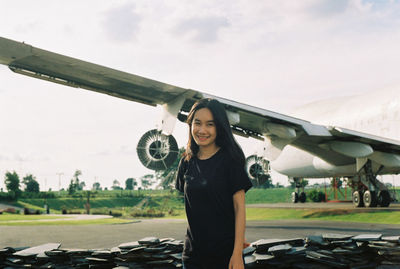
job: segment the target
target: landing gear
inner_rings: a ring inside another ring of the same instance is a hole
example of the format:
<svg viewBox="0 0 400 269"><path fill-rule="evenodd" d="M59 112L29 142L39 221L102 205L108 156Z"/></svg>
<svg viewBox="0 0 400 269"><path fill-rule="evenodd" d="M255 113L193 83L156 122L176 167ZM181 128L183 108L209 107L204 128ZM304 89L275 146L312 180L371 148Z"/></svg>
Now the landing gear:
<svg viewBox="0 0 400 269"><path fill-rule="evenodd" d="M372 170L372 165L369 159L363 167L363 173L356 177L352 178L352 186L355 190L353 193L352 198L354 206L359 207L371 207L371 208L379 206L384 207L388 207L391 201L390 193L385 185L376 178L376 174L384 167L382 165L375 175Z"/></svg>
<svg viewBox="0 0 400 269"><path fill-rule="evenodd" d="M378 203L377 195L376 195L375 191L371 191L367 190L368 191L365 191L363 195L363 199L365 207L376 207Z"/></svg>
<svg viewBox="0 0 400 269"><path fill-rule="evenodd" d="M295 183L296 191L294 192L292 192L291 197L292 202L295 203L299 202L304 203L306 202L306 193L304 192L304 188L302 184L302 179L300 178L293 178L293 180ZM301 192L300 190L301 188Z"/></svg>
<svg viewBox="0 0 400 269"><path fill-rule="evenodd" d="M354 192L353 193L352 197L353 205L356 207L363 207L364 205L362 193L361 191L356 191Z"/></svg>
<svg viewBox="0 0 400 269"><path fill-rule="evenodd" d="M293 203L297 203L299 199L298 198L299 196L297 192L292 192L291 197L293 198L291 199Z"/></svg>
<svg viewBox="0 0 400 269"><path fill-rule="evenodd" d="M291 199L293 203L302 202L300 203L305 203L306 201L306 193L304 192L300 192L300 194L296 192L292 192L291 197L292 197Z"/></svg>
<svg viewBox="0 0 400 269"><path fill-rule="evenodd" d="M389 191L385 190L381 190L378 195L378 202L379 206L384 207L388 207L391 201L391 199Z"/></svg>
<svg viewBox="0 0 400 269"><path fill-rule="evenodd" d="M305 203L306 201L306 193L305 192L301 192L299 196L299 200L301 203Z"/></svg>

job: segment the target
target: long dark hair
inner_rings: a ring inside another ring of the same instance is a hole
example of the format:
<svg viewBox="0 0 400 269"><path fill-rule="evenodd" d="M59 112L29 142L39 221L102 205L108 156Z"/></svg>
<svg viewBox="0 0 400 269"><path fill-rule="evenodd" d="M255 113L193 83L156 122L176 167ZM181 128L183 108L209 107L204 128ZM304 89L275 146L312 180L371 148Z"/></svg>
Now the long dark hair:
<svg viewBox="0 0 400 269"><path fill-rule="evenodd" d="M216 129L216 145L222 149L228 152L232 159L242 166L245 162L245 157L243 152L241 148L235 139L232 133L226 112L224 107L218 100L214 99L206 98L198 101L193 105L189 113L187 118L187 122L189 126L189 139L187 145L186 150L184 154L186 160L190 160L192 156L196 156L199 150L199 146L195 142L191 132L193 118L195 113L199 110L203 108L208 108L211 112L213 116Z"/></svg>

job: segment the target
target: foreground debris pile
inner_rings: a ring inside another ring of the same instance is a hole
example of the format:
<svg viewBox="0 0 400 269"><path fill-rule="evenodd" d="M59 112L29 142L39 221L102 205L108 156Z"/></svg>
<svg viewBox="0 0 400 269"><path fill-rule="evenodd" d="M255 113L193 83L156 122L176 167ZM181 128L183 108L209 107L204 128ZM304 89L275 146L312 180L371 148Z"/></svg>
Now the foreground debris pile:
<svg viewBox="0 0 400 269"><path fill-rule="evenodd" d="M384 269L395 268L400 269L400 236L388 236L384 237L380 234L367 234L355 236L338 234L326 234L317 236L309 236L304 239L276 240L278 239L264 239L254 242L251 246L244 250L246 268L295 268L299 269L308 268L312 269L339 268L349 268L354 269L377 268Z"/></svg>
<svg viewBox="0 0 400 269"><path fill-rule="evenodd" d="M309 236L305 238L285 239L261 239L253 243L243 251L246 268L316 268L320 269L331 268L350 268L354 269L377 268L381 269L400 268L400 236L383 236L379 234L368 234L355 236L338 234L326 234L318 236ZM182 268L181 257L184 242L170 238L160 239L153 237L148 237L134 242L125 243L110 249L99 249L93 250L60 248L61 244L57 243L51 243L29 248L16 248L6 247L0 250L0 268L54 268L58 269L69 268L116 268L120 269L129 268Z"/></svg>

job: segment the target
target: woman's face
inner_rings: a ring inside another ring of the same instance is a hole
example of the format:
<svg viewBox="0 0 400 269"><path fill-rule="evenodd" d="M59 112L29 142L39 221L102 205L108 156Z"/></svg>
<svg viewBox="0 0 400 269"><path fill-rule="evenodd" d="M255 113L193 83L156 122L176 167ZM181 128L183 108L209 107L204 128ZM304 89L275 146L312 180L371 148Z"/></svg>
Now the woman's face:
<svg viewBox="0 0 400 269"><path fill-rule="evenodd" d="M195 112L192 123L191 129L191 133L194 140L199 147L215 146L216 136L217 138L217 133L215 124L213 116L211 112L208 108L202 108Z"/></svg>

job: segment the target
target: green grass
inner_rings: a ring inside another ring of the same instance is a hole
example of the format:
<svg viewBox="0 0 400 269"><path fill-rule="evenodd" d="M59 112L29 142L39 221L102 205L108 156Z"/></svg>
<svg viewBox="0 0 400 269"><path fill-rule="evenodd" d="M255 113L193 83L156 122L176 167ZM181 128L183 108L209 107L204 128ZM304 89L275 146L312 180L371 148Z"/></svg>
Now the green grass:
<svg viewBox="0 0 400 269"><path fill-rule="evenodd" d="M246 220L278 220L289 219L320 220L333 221L356 222L372 223L391 224L400 224L400 212L387 210L386 212L382 210L374 212L358 212L355 210L330 210L308 209L285 209L263 208L246 208Z"/></svg>
<svg viewBox="0 0 400 269"><path fill-rule="evenodd" d="M84 220L69 220L51 221L45 222L37 221L15 222L10 222L0 223L0 225L11 226L36 226L43 225L41 226L52 225L91 225L112 224L124 224L133 222L133 220L114 218L108 218L110 219L106 219Z"/></svg>
<svg viewBox="0 0 400 269"><path fill-rule="evenodd" d="M123 207L132 207L138 204L144 197L123 197L119 198L113 197L101 197L99 198L94 198L90 199L91 208L101 208L106 207L110 208ZM53 199L47 199L46 201L50 208L50 210L55 210L60 211L64 208L69 209L83 209L87 199L79 198L55 198ZM37 209L44 210L44 206L45 202L43 199L20 199L18 203L25 207L27 204L32 205L37 207L33 209ZM34 207L28 206L30 208Z"/></svg>
<svg viewBox="0 0 400 269"><path fill-rule="evenodd" d="M304 216L304 218L307 218L331 221L356 222L369 223L392 224L400 224L400 211L389 211L391 210L386 211L380 210L382 211L370 212L358 212L352 211L334 212L326 211L314 212L309 215Z"/></svg>
<svg viewBox="0 0 400 269"><path fill-rule="evenodd" d="M120 191L100 192L90 199L91 205L91 212L95 214L108 214L110 210L114 213L122 213L114 217L122 216L126 219L132 219L131 213L135 210L142 210L145 211L151 209L164 212L166 218L185 219L183 196L171 191L154 190L152 191L141 191L140 195L136 190L132 193L124 190L123 194L132 196L123 196ZM254 220L304 219L354 222L377 223L400 224L400 212L379 210L378 212L360 212L353 210L333 210L307 209L287 209L265 208L247 208L247 220ZM252 188L246 194L246 204L267 203L275 203L290 202L292 189L288 188L258 189ZM61 198L47 199L47 203L50 205L51 213L60 213L62 208L66 208L69 211L85 213L84 205L87 200L83 197L63 197ZM17 204L22 207L26 207L44 212L44 199L20 199ZM84 224L99 224L113 222L110 220L102 220L76 221L67 221L68 222L74 222L73 225ZM46 222L46 225L63 225L65 221ZM33 223L35 218L42 219L49 218L49 216L28 216ZM1 221L2 219L0 214L0 224L4 225L5 221ZM20 225L31 225L29 221ZM348 200L351 196L348 188ZM140 209L137 208L138 203L142 205ZM144 198L147 203L140 203ZM17 217L9 220L19 220ZM333 199L333 192L331 192L331 199ZM36 223L32 225L44 225ZM400 188L396 190L400 193ZM113 220L120 221L115 218ZM7 225L11 225L9 221Z"/></svg>
<svg viewBox="0 0 400 269"><path fill-rule="evenodd" d="M1 214L0 217L0 225L2 222L15 221L30 221L46 219L53 219L68 218L68 216L52 216L34 215L26 215L8 214Z"/></svg>
<svg viewBox="0 0 400 269"><path fill-rule="evenodd" d="M293 189L285 188L263 189L259 189L253 188L246 193L246 202L247 204L268 203L278 203L289 202L291 198L291 194L293 191Z"/></svg>
<svg viewBox="0 0 400 269"><path fill-rule="evenodd" d="M306 210L298 209L281 209L261 208L246 208L246 219L249 220L269 220L290 219L298 219L302 218L305 212L304 211Z"/></svg>

